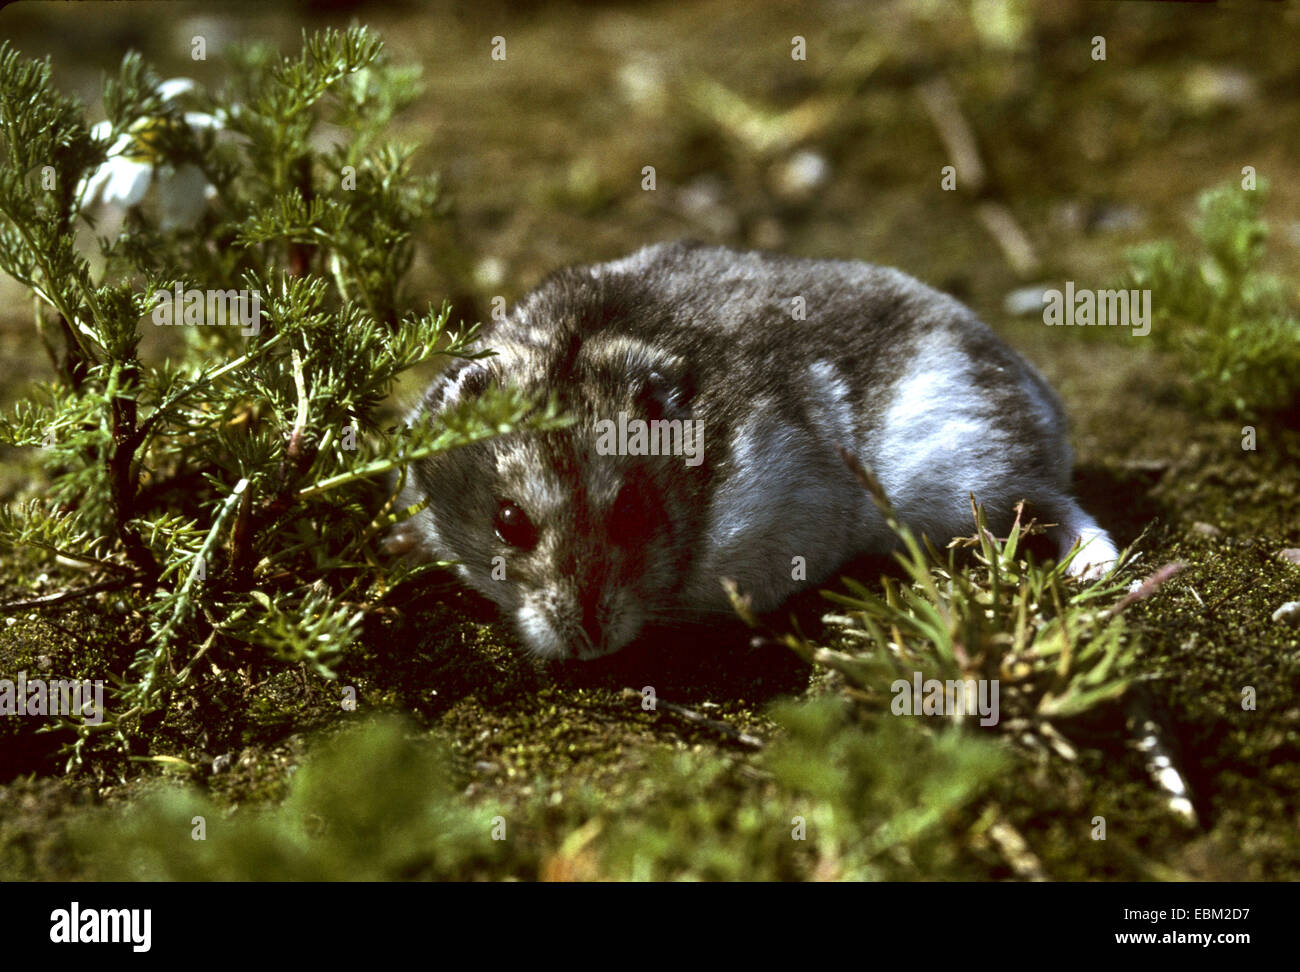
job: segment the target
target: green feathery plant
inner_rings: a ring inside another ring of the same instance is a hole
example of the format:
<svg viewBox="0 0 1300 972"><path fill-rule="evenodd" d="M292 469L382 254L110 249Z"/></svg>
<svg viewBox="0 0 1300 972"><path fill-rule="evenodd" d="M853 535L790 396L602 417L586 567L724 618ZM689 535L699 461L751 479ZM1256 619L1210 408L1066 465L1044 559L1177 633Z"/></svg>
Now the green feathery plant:
<svg viewBox="0 0 1300 972"><path fill-rule="evenodd" d="M981 873L969 847L997 817L997 807L978 808L992 781L1014 764L1004 751L985 739L958 732L929 736L894 721L863 727L843 699L822 699L807 703L784 703L774 714L785 730L753 768L726 754L690 751L653 753L618 787L581 785L558 806L544 787L517 806L503 806L490 796L469 800L444 747L389 718L350 728L313 753L286 785L287 794L279 806L245 805L228 818L210 794L184 787L161 788L130 808L105 808L72 818L73 840L90 878L110 880L757 880L912 880L974 877ZM761 789L737 785L737 774L761 773L769 782ZM195 817L216 822L201 841L193 838ZM492 840L497 825L527 837ZM792 840L792 826L802 822L807 837Z"/></svg>
<svg viewBox="0 0 1300 972"><path fill-rule="evenodd" d="M1195 402L1209 414L1254 419L1300 406L1300 308L1295 290L1261 269L1269 230L1260 215L1268 190L1263 179L1256 190L1246 190L1232 182L1201 194L1195 228L1203 252L1190 254L1171 241L1151 243L1130 252L1130 287L1152 290L1152 334L1158 345L1181 354Z"/></svg>
<svg viewBox="0 0 1300 972"><path fill-rule="evenodd" d="M190 82L163 82L133 53L102 89L107 121L91 128L79 103L55 90L48 62L28 61L6 43L0 50L0 266L31 291L34 321L55 372L0 422L0 443L39 452L44 469L27 499L0 511L0 545L32 547L89 571L86 582L52 601L134 588L148 620L128 671L104 673L121 684L102 725L116 728L162 705L189 678L198 657L243 644L284 660L308 663L324 676L383 592L410 572L380 574L374 545L381 530L404 515L386 478L406 462L517 428L551 428L561 423L553 403L529 402L512 388L491 394L438 424L384 428L378 411L401 372L440 356L478 357L474 327L449 330L447 308L414 313L400 285L412 261L418 229L439 215L437 181L412 172L412 149L385 141L390 121L418 92L416 73L387 64L379 41L362 28L305 36L301 55L283 59L258 46L237 53L232 85L206 93ZM97 238L98 255L86 256L77 236L94 196L125 210L118 230ZM207 323L223 299L230 326L179 326L160 331L170 357L141 354L142 333L159 323L205 324L188 293L206 294ZM324 122L343 134L331 148L321 136Z"/></svg>
<svg viewBox="0 0 1300 972"><path fill-rule="evenodd" d="M840 610L825 617L839 647L819 646L796 630L778 639L808 660L828 667L843 676L850 694L870 711L887 712L899 694L893 687L900 678L911 686L914 672L940 682L978 680L999 683L999 727L1060 745L1060 736L1050 723L1077 715L1123 694L1131 682L1136 640L1125 628L1121 612L1133 601L1146 597L1178 568L1164 568L1142 587L1121 597L1130 585L1118 575L1136 559L1127 552L1106 576L1079 584L1067 578L1067 570L1080 548L1053 564L1039 565L1023 541L1043 529L1033 521L1023 522L1020 506L1006 538L997 538L988 527L984 511L972 498L976 535L951 541L945 554L900 521L875 475L846 453L845 459L884 516L903 548L895 555L905 575L903 581L882 576L883 593L876 593L851 578L843 579L849 593L823 592ZM956 722L971 721L972 711L941 713ZM960 548L970 549L973 563L958 562Z"/></svg>

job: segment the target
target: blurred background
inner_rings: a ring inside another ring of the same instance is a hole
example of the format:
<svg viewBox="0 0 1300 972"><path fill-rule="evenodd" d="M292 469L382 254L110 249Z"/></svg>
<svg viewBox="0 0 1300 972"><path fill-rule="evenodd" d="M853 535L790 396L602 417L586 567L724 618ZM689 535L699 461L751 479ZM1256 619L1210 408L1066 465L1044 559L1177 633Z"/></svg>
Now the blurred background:
<svg viewBox="0 0 1300 972"><path fill-rule="evenodd" d="M421 64L427 93L402 122L401 136L426 145L425 164L441 173L455 209L412 284L418 293L480 311L490 295L517 296L558 264L614 257L647 242L682 236L821 257L857 258L896 265L970 302L988 319L1018 307L1006 298L1020 286L1054 279L1097 280L1118 272L1126 244L1158 236L1185 234L1198 192L1252 165L1272 182L1269 212L1283 274L1300 268L1300 194L1295 136L1300 128L1300 9L1276 3L1175 4L1008 0L763 0L676 0L644 3L292 4L17 3L0 11L0 32L29 56L51 56L57 81L101 114L100 79L134 47L163 73L218 85L225 76L224 48L253 40L296 51L302 28L363 22L381 33L395 62ZM958 166L956 191L941 188L941 167ZM206 38L207 60L190 59L193 36ZM656 169L656 191L640 188L646 165ZM492 60L494 36L505 38L505 60ZM793 58L800 37L806 59Z"/></svg>

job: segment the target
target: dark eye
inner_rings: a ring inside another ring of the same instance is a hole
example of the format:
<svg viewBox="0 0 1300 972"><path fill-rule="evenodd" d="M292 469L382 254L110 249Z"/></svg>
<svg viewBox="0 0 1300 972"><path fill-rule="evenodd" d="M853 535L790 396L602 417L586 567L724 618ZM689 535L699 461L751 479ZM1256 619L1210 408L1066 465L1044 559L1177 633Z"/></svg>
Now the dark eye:
<svg viewBox="0 0 1300 972"><path fill-rule="evenodd" d="M527 515L519 505L510 500L502 500L499 505L494 518L494 527L497 535L505 544L522 549L531 549L537 542L537 530Z"/></svg>

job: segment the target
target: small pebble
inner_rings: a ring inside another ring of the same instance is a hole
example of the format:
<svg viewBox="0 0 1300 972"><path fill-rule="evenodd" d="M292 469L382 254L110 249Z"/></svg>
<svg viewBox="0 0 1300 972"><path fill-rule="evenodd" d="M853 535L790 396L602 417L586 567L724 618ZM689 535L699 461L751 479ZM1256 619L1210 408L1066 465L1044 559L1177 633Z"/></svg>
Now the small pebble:
<svg viewBox="0 0 1300 972"><path fill-rule="evenodd" d="M1293 564L1300 565L1300 548L1287 548L1279 551L1279 557L1285 561Z"/></svg>
<svg viewBox="0 0 1300 972"><path fill-rule="evenodd" d="M1016 289L1007 294L1004 299L1003 306L1004 311L1007 315L1016 317L1036 315L1041 314L1045 305L1043 297L1045 292L1051 288L1049 284L1045 283Z"/></svg>
<svg viewBox="0 0 1300 972"><path fill-rule="evenodd" d="M621 66L617 74L617 83L623 97L631 103L657 114L664 110L668 102L668 89L663 70L653 61L634 59Z"/></svg>
<svg viewBox="0 0 1300 972"><path fill-rule="evenodd" d="M1295 626L1300 626L1300 601L1291 601L1283 603L1272 615L1273 622L1283 622Z"/></svg>
<svg viewBox="0 0 1300 972"><path fill-rule="evenodd" d="M676 195L675 202L679 209L711 235L717 238L730 238L739 230L739 217L728 204L728 184L719 175L705 174L696 178L682 188Z"/></svg>
<svg viewBox="0 0 1300 972"><path fill-rule="evenodd" d="M1255 79L1245 72L1235 68L1201 65L1197 65L1185 76L1184 91L1187 101L1192 107L1202 111L1223 106L1239 106L1250 102L1255 99L1258 89Z"/></svg>
<svg viewBox="0 0 1300 972"><path fill-rule="evenodd" d="M1146 222L1145 216L1139 207L1106 203L1099 203L1093 209L1088 218L1088 229L1092 232L1124 232L1143 228Z"/></svg>
<svg viewBox="0 0 1300 972"><path fill-rule="evenodd" d="M723 205L726 193L726 183L721 177L711 174L705 174L694 179L683 187L678 195L677 200L682 210L691 215L703 215L711 209Z"/></svg>
<svg viewBox="0 0 1300 972"><path fill-rule="evenodd" d="M473 276L475 284L484 289L488 289L499 286L506 278L506 265L500 258L488 256L480 260L473 268Z"/></svg>
<svg viewBox="0 0 1300 972"><path fill-rule="evenodd" d="M1053 205L1050 214L1051 222L1059 229L1069 232L1083 232L1088 218L1087 209L1081 200L1071 200Z"/></svg>
<svg viewBox="0 0 1300 972"><path fill-rule="evenodd" d="M830 165L822 155L814 151L805 149L797 152L776 166L773 173L773 187L780 196L791 202L807 202L824 185L830 180Z"/></svg>
<svg viewBox="0 0 1300 972"><path fill-rule="evenodd" d="M1195 522L1191 528L1193 533L1208 537L1217 537L1222 535L1222 531L1217 527L1209 523L1203 522Z"/></svg>
<svg viewBox="0 0 1300 972"><path fill-rule="evenodd" d="M232 756L229 752L218 756L212 760L212 773L218 774L228 769L232 761Z"/></svg>

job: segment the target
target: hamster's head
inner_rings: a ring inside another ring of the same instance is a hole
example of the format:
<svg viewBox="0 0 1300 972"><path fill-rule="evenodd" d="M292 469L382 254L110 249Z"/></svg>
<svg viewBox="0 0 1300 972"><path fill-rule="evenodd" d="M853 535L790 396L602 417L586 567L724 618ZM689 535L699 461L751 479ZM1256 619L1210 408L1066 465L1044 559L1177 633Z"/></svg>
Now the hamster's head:
<svg viewBox="0 0 1300 972"><path fill-rule="evenodd" d="M538 401L552 394L575 423L560 430L516 432L446 452L413 465L404 503L427 498L428 506L410 523L422 551L457 563L455 569L464 581L496 603L531 653L553 659L591 659L617 651L632 641L648 622L673 622L677 597L699 544L708 466L683 455L635 455L636 445L620 449L619 425L636 430L635 422L690 423L689 381L669 362L656 364L626 348L607 356L587 348L563 361L538 361L536 349L500 349L499 356L470 363L436 381L422 409L435 415L510 379Z"/></svg>

